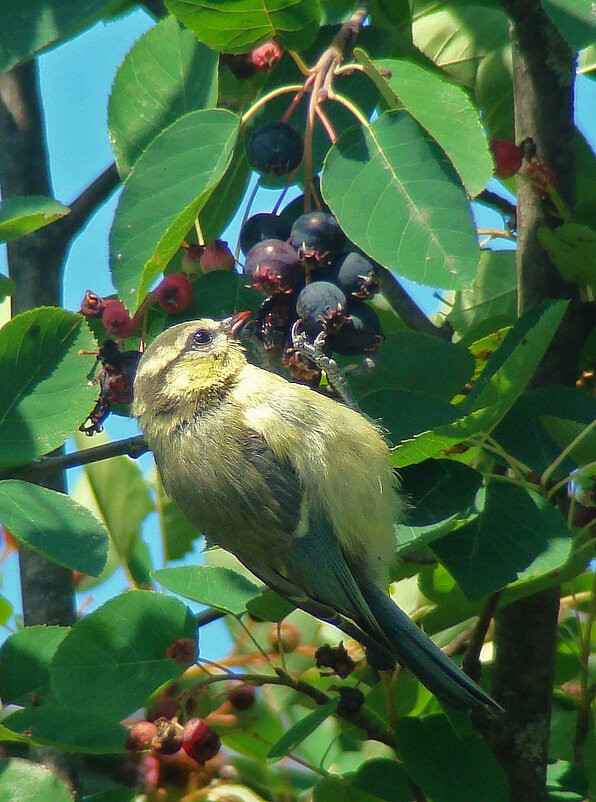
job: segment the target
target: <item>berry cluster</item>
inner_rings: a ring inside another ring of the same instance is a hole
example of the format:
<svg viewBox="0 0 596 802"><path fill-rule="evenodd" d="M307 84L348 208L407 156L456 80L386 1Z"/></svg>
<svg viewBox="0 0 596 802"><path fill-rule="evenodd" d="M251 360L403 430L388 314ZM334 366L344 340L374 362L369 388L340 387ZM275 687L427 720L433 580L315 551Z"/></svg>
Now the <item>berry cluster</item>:
<svg viewBox="0 0 596 802"><path fill-rule="evenodd" d="M243 271L251 287L260 290L268 296L262 304L257 323L257 334L267 350L279 354L294 379L310 384L317 384L320 376L312 361L292 347L292 329L305 333L310 341L323 342L323 350L328 355L335 353L348 356L371 355L384 338L379 320L373 308L366 303L379 289L375 263L349 243L334 216L325 210L301 214L291 225L282 217L272 214L257 214L247 220L240 233L240 245L246 256Z"/></svg>

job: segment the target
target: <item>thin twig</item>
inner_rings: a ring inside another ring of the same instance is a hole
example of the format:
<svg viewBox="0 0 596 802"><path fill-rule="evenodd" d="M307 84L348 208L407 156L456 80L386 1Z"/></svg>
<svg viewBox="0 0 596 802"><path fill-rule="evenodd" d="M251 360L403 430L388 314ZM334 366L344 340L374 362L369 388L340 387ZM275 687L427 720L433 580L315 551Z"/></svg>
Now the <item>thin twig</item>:
<svg viewBox="0 0 596 802"><path fill-rule="evenodd" d="M462 667L465 673L478 683L481 673L480 652L484 643L488 629L493 617L501 595L501 590L491 595L486 602L481 612L466 649L462 663Z"/></svg>
<svg viewBox="0 0 596 802"><path fill-rule="evenodd" d="M115 163L113 163L84 189L81 193L70 205L71 212L54 225L54 231L56 238L69 241L78 231L82 229L101 203L105 201L119 185L120 179Z"/></svg>

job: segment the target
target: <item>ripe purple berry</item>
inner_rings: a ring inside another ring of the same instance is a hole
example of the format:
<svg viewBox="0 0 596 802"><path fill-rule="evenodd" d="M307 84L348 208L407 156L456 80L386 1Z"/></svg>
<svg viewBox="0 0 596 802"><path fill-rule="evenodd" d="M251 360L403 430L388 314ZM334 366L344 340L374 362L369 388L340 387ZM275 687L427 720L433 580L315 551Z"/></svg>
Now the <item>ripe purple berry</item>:
<svg viewBox="0 0 596 802"><path fill-rule="evenodd" d="M304 214L297 218L292 227L290 237L290 243L297 251L301 259L312 260L320 265L327 264L342 253L345 242L345 235L334 216L328 212L318 211L312 211Z"/></svg>
<svg viewBox="0 0 596 802"><path fill-rule="evenodd" d="M291 226L288 221L275 214L267 213L259 213L248 218L244 224L240 233L240 246L244 254L247 254L250 249L257 243L264 240L269 239L287 240L290 235Z"/></svg>
<svg viewBox="0 0 596 802"><path fill-rule="evenodd" d="M316 336L320 332L324 330L328 333L333 333L339 330L347 318L347 304L345 295L335 284L325 281L314 281L302 289L297 300L296 309L298 317L302 319L304 328L308 334Z"/></svg>
<svg viewBox="0 0 596 802"><path fill-rule="evenodd" d="M251 287L261 290L267 294L286 293L292 293L302 284L304 277L304 270L296 252L291 246L281 240L269 239L256 243L247 254L243 273L249 278Z"/></svg>
<svg viewBox="0 0 596 802"><path fill-rule="evenodd" d="M335 281L348 298L352 297L368 301L379 289L379 282L375 272L375 267L373 262L362 254L356 251L351 251L342 256L336 267Z"/></svg>
<svg viewBox="0 0 596 802"><path fill-rule="evenodd" d="M347 356L368 355L373 353L381 342L385 339L381 327L379 319L373 308L362 302L352 302L349 308L349 317L339 331L331 335L328 343L329 347L333 352Z"/></svg>
<svg viewBox="0 0 596 802"><path fill-rule="evenodd" d="M289 173L299 165L302 160L304 146L302 138L298 131L288 124L282 121L272 121L259 128L250 138L247 148L249 160L255 169L265 175L279 176Z"/></svg>
<svg viewBox="0 0 596 802"><path fill-rule="evenodd" d="M259 338L263 343L265 350L281 353L286 345L289 335L290 327L296 321L295 300L294 295L282 294L277 294L264 301L259 312L256 331Z"/></svg>

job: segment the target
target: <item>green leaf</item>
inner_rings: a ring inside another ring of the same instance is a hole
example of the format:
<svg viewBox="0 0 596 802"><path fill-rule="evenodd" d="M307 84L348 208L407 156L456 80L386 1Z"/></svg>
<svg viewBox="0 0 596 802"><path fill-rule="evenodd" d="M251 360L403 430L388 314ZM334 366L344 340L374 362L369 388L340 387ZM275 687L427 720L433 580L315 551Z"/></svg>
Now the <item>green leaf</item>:
<svg viewBox="0 0 596 802"><path fill-rule="evenodd" d="M0 242L7 242L46 226L69 213L70 208L53 199L40 196L21 196L3 199L0 209Z"/></svg>
<svg viewBox="0 0 596 802"><path fill-rule="evenodd" d="M245 612L247 602L260 594L260 587L245 577L230 569L213 566L184 566L162 569L152 572L153 578L169 590L190 599L230 614L238 616Z"/></svg>
<svg viewBox="0 0 596 802"><path fill-rule="evenodd" d="M433 138L450 158L470 196L474 197L482 191L493 175L493 164L483 127L477 109L463 89L437 72L406 60L384 59L371 61L363 50L357 49L354 54L391 108L404 107Z"/></svg>
<svg viewBox="0 0 596 802"><path fill-rule="evenodd" d="M104 525L88 510L77 504L67 495L33 484L18 480L0 480L0 519L8 530L23 544L42 554L50 560L71 569L95 576L99 574L107 559L108 540Z"/></svg>
<svg viewBox="0 0 596 802"><path fill-rule="evenodd" d="M267 759L279 759L286 756L312 733L334 712L338 705L339 699L335 698L320 706L304 717L296 724L288 729L285 733L276 743L272 745L267 754Z"/></svg>
<svg viewBox="0 0 596 802"><path fill-rule="evenodd" d="M412 802L412 789L410 780L402 764L388 758L377 758L365 761L354 775L350 777L350 783L354 787L372 794L386 802ZM337 801L342 802L351 798L348 794Z"/></svg>
<svg viewBox="0 0 596 802"><path fill-rule="evenodd" d="M482 598L514 581L535 579L537 576L558 570L571 555L572 540L565 520L559 511L542 497L516 486L494 483L487 485L483 508L477 518L433 543L432 549L454 577L467 597L471 599Z"/></svg>
<svg viewBox="0 0 596 802"><path fill-rule="evenodd" d="M424 527L438 523L458 512L467 512L474 503L474 499L482 484L482 474L465 464L445 459L439 460L428 460L421 464L409 466L400 471L401 490L408 500L406 523L414 527Z"/></svg>
<svg viewBox="0 0 596 802"><path fill-rule="evenodd" d="M539 419L548 433L561 448L567 448L572 442L577 441L569 452L569 456L580 467L593 463L596 458L596 433L593 420L589 432L584 424L574 420L548 415L544 415Z"/></svg>
<svg viewBox="0 0 596 802"><path fill-rule="evenodd" d="M79 349L93 350L95 342L80 315L53 306L33 309L16 316L0 329L0 358L2 366L2 380L0 384L0 468L24 464L60 446L87 416L96 401L98 390L88 384L87 375L94 361L92 357L83 357L78 354Z"/></svg>
<svg viewBox="0 0 596 802"><path fill-rule="evenodd" d="M73 797L62 780L58 776L39 764L19 758L1 758L0 763L0 802L54 802L73 802Z"/></svg>
<svg viewBox="0 0 596 802"><path fill-rule="evenodd" d="M239 139L230 164L225 174L213 191L199 215L201 227L205 242L209 242L220 237L227 228L244 198L251 172L244 147Z"/></svg>
<svg viewBox="0 0 596 802"><path fill-rule="evenodd" d="M585 0L542 0L542 5L552 21L574 51L578 51L593 43L596 38L596 23L593 6Z"/></svg>
<svg viewBox="0 0 596 802"><path fill-rule="evenodd" d="M70 631L68 627L48 626L29 626L10 635L0 649L0 694L4 704L15 703L26 704L31 702L30 694L42 695L49 692L50 679L49 666L52 658L59 644Z"/></svg>
<svg viewBox="0 0 596 802"><path fill-rule="evenodd" d="M95 611L77 621L59 646L50 666L52 688L59 701L68 706L94 712L109 721L118 721L144 704L148 697L163 684L179 676L187 666L165 655L167 650L179 638L195 638L196 626L194 618L186 606L177 599L152 592L135 590L127 592L109 600Z"/></svg>
<svg viewBox="0 0 596 802"><path fill-rule="evenodd" d="M205 2L198 0L165 0L166 7L204 43L215 50L231 53L245 53L274 37L287 49L302 50L312 43L318 31L321 13L318 0L212 0Z"/></svg>
<svg viewBox="0 0 596 802"><path fill-rule="evenodd" d="M161 502L161 522L164 538L165 561L182 559L193 550L194 541L201 535L175 503L164 496Z"/></svg>
<svg viewBox="0 0 596 802"><path fill-rule="evenodd" d="M395 456L401 456L406 450L411 438L421 432L426 432L450 423L458 418L457 408L442 400L401 389L385 388L360 396L359 405L368 416L381 422L390 442L399 446ZM447 446L443 445L431 453L423 455L420 451L420 460L433 456ZM406 465L410 463L401 461L395 464Z"/></svg>
<svg viewBox="0 0 596 802"><path fill-rule="evenodd" d="M123 4L123 0L87 0L83 3L73 3L69 0L54 0L50 3L45 0L28 0L26 6L10 0L0 4L0 72L6 71L15 65L32 57L35 53L48 48L62 40L73 36L101 17L109 14Z"/></svg>
<svg viewBox="0 0 596 802"><path fill-rule="evenodd" d="M32 742L38 745L49 745L66 752L83 752L87 754L116 754L124 752L124 746L128 732L125 727L92 714L86 709L80 709L67 705L48 704L37 707L25 708L12 713L1 720L4 726L18 733L30 733Z"/></svg>
<svg viewBox="0 0 596 802"><path fill-rule="evenodd" d="M477 268L479 256L475 230L467 200L458 177L445 155L419 124L407 112L391 111L383 114L367 129L357 126L344 131L325 159L321 183L323 196L348 237L382 265L420 283L446 289L469 287Z"/></svg>
<svg viewBox="0 0 596 802"><path fill-rule="evenodd" d="M127 788L123 786L114 786L98 793L88 794L84 796L82 802L134 802L138 797L137 788Z"/></svg>
<svg viewBox="0 0 596 802"><path fill-rule="evenodd" d="M167 17L141 37L128 53L116 73L108 106L108 128L118 170L122 177L126 177L134 163L154 137L180 117L191 111L215 106L217 99L217 53L201 44L189 30L182 29L175 17Z"/></svg>
<svg viewBox="0 0 596 802"><path fill-rule="evenodd" d="M16 284L14 280L9 277L4 275L0 273L0 304L9 296L13 294L16 288Z"/></svg>
<svg viewBox="0 0 596 802"><path fill-rule="evenodd" d="M448 320L455 332L468 342L514 323L516 319L517 285L515 251L502 251L482 250L479 269L469 289L456 293L453 305L450 310ZM487 322L495 320L489 332Z"/></svg>
<svg viewBox="0 0 596 802"><path fill-rule="evenodd" d="M295 610L295 606L271 590L267 590L257 597L250 600L246 603L246 608L251 616L264 621L281 622L288 615Z"/></svg>
<svg viewBox="0 0 596 802"><path fill-rule="evenodd" d="M386 795L381 797L376 794L369 793L367 789L357 787L350 781L341 777L328 776L318 781L313 789L312 796L313 802L347 802L377 802L389 799ZM396 797L392 795L389 802L401 802L402 797ZM410 791L410 798L403 797L403 802L408 802L412 799Z"/></svg>
<svg viewBox="0 0 596 802"><path fill-rule="evenodd" d="M547 252L553 263L566 280L589 286L596 287L596 231L590 226L571 222L567 222L554 229L543 226L538 229L538 239Z"/></svg>
<svg viewBox="0 0 596 802"><path fill-rule="evenodd" d="M478 733L472 731L464 734L455 731L445 716L433 715L418 719L409 717L398 720L395 730L400 755L403 760L405 768L426 797L438 802L506 802L510 797L509 785L505 774L494 755ZM429 748L433 750L429 761Z"/></svg>
<svg viewBox="0 0 596 802"><path fill-rule="evenodd" d="M110 248L113 279L121 299L133 309L142 301L154 280L174 254L230 163L238 130L239 118L230 112L220 109L193 111L179 119L153 140L136 162L125 184L116 212L110 240Z"/></svg>
<svg viewBox="0 0 596 802"><path fill-rule="evenodd" d="M106 525L111 539L121 559L125 561L129 560L141 535L141 526L147 515L155 509L149 490L137 462L126 456L118 456L110 459L85 465L84 470L96 503L97 509ZM76 446L82 450L88 447L91 438L79 433L75 437ZM107 436L94 437L92 445L109 443Z"/></svg>
<svg viewBox="0 0 596 802"><path fill-rule="evenodd" d="M480 62L477 70L474 90L476 101L482 113L482 118L487 130L490 139L503 138L514 140L515 136L513 93L513 59L510 41L486 55Z"/></svg>

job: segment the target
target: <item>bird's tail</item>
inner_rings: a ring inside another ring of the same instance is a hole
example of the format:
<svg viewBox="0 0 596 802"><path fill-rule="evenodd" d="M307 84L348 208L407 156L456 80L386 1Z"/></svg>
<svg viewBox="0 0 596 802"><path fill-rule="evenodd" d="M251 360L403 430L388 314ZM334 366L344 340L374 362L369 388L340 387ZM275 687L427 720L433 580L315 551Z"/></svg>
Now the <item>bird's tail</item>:
<svg viewBox="0 0 596 802"><path fill-rule="evenodd" d="M400 664L412 670L424 685L441 701L456 708L468 710L480 706L496 710L501 710L500 706L436 646L422 631L391 599L388 595L375 585L368 584L361 588L368 605L389 643L390 650Z"/></svg>

